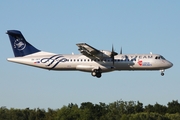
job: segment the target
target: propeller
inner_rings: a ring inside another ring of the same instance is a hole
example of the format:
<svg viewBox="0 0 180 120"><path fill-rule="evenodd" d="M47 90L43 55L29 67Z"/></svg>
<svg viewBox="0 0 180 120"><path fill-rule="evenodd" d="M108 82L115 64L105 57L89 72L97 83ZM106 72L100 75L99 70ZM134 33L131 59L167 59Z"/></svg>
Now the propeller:
<svg viewBox="0 0 180 120"><path fill-rule="evenodd" d="M121 46L120 53L121 55L122 53L122 48Z"/></svg>
<svg viewBox="0 0 180 120"><path fill-rule="evenodd" d="M111 56L113 64L114 66L114 60L115 62L114 57L116 55L118 54L114 51L114 48L112 44L112 49Z"/></svg>

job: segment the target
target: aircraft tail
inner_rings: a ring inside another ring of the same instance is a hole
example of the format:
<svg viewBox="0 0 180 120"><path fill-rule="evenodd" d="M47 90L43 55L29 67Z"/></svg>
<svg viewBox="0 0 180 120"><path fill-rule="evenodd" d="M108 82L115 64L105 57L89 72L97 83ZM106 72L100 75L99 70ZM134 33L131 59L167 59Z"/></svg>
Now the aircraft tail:
<svg viewBox="0 0 180 120"><path fill-rule="evenodd" d="M39 50L26 41L21 32L17 30L8 30L7 33L9 37L11 44L14 54L15 57L21 57L35 53L41 51Z"/></svg>

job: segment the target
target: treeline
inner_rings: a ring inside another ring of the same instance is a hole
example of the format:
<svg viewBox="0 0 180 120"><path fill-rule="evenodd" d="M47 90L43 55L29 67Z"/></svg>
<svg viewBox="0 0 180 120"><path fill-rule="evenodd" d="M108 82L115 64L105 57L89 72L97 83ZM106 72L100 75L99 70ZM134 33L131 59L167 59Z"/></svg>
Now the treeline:
<svg viewBox="0 0 180 120"><path fill-rule="evenodd" d="M0 110L0 120L180 120L180 103L176 100L177 101L174 100L166 105L161 105L157 103L153 105L148 105L143 107L143 103L142 103L138 101L137 102L133 101L124 101L120 100L112 103L106 104L101 102L98 104L94 104L90 102L84 102L79 106L76 104L71 103L68 105L56 110L48 108L48 110L42 109L36 108L38 109L28 109L30 108L22 109L13 109L15 108L8 109L5 107L1 107Z"/></svg>

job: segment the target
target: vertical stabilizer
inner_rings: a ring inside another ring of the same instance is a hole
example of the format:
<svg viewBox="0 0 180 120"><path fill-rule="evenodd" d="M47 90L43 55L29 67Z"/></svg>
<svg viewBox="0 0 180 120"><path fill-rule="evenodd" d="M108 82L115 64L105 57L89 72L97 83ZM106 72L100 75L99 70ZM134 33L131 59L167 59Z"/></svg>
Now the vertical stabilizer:
<svg viewBox="0 0 180 120"><path fill-rule="evenodd" d="M20 57L35 53L41 51L39 50L26 41L21 32L17 30L8 30L7 33L9 37L11 44L14 54L15 57Z"/></svg>

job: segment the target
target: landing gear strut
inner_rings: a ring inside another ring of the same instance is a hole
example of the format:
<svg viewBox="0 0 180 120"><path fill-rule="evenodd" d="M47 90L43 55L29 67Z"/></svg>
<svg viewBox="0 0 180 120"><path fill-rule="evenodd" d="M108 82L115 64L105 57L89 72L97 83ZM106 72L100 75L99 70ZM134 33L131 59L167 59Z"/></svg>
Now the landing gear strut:
<svg viewBox="0 0 180 120"><path fill-rule="evenodd" d="M166 70L160 70L161 72L161 76L164 76L164 71Z"/></svg>
<svg viewBox="0 0 180 120"><path fill-rule="evenodd" d="M95 75L98 79L99 78L103 75L101 75L101 71L98 69L96 69L92 71L91 75L95 77Z"/></svg>

